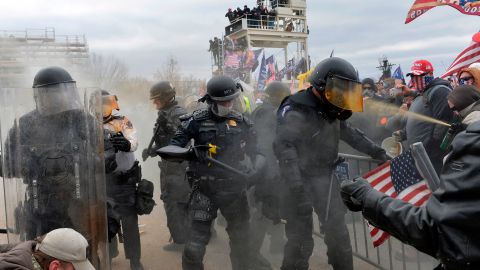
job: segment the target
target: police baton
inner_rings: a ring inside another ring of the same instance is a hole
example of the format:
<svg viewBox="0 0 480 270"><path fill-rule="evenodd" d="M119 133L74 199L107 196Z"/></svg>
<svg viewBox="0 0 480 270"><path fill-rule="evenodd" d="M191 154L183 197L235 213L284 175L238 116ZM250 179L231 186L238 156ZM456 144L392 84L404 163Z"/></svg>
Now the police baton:
<svg viewBox="0 0 480 270"><path fill-rule="evenodd" d="M148 159L149 155L150 152L152 148L155 141L155 138L160 129L160 124L158 124L155 128L154 133L152 137L146 150L147 155L143 156L142 154L142 159L144 162Z"/></svg>
<svg viewBox="0 0 480 270"><path fill-rule="evenodd" d="M205 157L205 161L206 160L226 170L234 173L245 178L248 178L248 175L245 173L228 165L213 158L208 156Z"/></svg>
<svg viewBox="0 0 480 270"><path fill-rule="evenodd" d="M424 177L429 187L432 192L438 188L440 184L440 180L432 164L424 147L422 142L418 142L411 145L412 154L415 161L416 166L422 177Z"/></svg>
<svg viewBox="0 0 480 270"><path fill-rule="evenodd" d="M160 148L155 152L163 159L172 161L191 160L195 158L210 162L220 167L225 170L236 174L245 178L249 178L247 174L229 165L215 159L204 153L200 150L209 149L213 146L209 145L199 145L189 148L185 148L171 145Z"/></svg>

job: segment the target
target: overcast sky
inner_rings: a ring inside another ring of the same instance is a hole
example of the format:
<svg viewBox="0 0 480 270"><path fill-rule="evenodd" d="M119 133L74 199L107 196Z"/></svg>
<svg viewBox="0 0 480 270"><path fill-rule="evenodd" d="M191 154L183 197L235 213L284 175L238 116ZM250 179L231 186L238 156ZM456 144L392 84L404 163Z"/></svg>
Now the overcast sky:
<svg viewBox="0 0 480 270"><path fill-rule="evenodd" d="M177 58L184 73L206 78L211 75L210 58L208 51L208 39L222 34L228 21L224 16L229 7L248 5L253 6L256 0L119 0L84 0L80 1L60 0L1 0L0 5L0 30L22 30L26 28L55 27L57 34L86 34L91 51L118 57L128 64L131 74L135 75L150 76L171 54ZM307 0L308 8L308 22L310 30L309 47L313 63L327 57L334 48L335 55L349 60L359 69L361 77L379 77L380 73L375 68L378 64L378 58L385 54L394 64L401 64L405 74L414 59L425 58L432 61L436 70L436 75L440 75L451 62L455 56L469 44L472 35L480 29L480 17L462 15L451 7L438 7L409 24L404 25L405 17L414 0L366 0L362 1L340 0Z"/></svg>

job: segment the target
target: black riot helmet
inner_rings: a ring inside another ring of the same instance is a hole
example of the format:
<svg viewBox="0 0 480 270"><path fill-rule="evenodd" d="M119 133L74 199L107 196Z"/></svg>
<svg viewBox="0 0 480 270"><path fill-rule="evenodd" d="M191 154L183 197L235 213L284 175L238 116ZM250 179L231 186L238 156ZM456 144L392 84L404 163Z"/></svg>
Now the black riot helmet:
<svg viewBox="0 0 480 270"><path fill-rule="evenodd" d="M60 67L53 66L42 69L35 75L32 88L44 87L57 84L64 83L76 83L68 72L64 69Z"/></svg>
<svg viewBox="0 0 480 270"><path fill-rule="evenodd" d="M75 80L71 76L65 69L58 67L48 67L43 69L42 69L35 75L33 85L34 98L38 112L42 115L46 116L60 113L65 111L82 109L82 103L77 89Z"/></svg>
<svg viewBox="0 0 480 270"><path fill-rule="evenodd" d="M209 103L217 101L229 101L234 99L240 95L240 93L243 89L239 82L237 84L234 80L229 77L225 76L216 76L209 80L207 84L207 94L198 101L202 102L206 101Z"/></svg>
<svg viewBox="0 0 480 270"><path fill-rule="evenodd" d="M291 94L289 87L286 84L276 81L269 83L265 89L266 98L267 102L268 100L272 105L279 106L283 99Z"/></svg>
<svg viewBox="0 0 480 270"><path fill-rule="evenodd" d="M150 90L150 98L151 100L159 98L162 102L169 102L174 100L176 93L175 89L171 83L167 81L160 81L152 86Z"/></svg>
<svg viewBox="0 0 480 270"><path fill-rule="evenodd" d="M357 71L351 63L343 59L335 57L331 57L320 62L309 77L309 81L314 88L316 93L320 95L322 100L334 106L335 110L340 111L338 112L344 111L359 112L363 110L362 86L359 81Z"/></svg>

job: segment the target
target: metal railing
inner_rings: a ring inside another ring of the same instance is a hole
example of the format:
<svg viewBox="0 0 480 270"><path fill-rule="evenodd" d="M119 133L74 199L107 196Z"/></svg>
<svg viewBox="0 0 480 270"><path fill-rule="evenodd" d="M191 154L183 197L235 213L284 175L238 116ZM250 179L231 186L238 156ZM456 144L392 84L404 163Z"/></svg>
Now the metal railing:
<svg viewBox="0 0 480 270"><path fill-rule="evenodd" d="M367 221L358 213L348 212L346 217L346 222L350 233L353 255L357 258L378 269L389 270L403 269L401 270L414 269L421 270L432 269L435 267L436 260L429 256L419 252L413 248L405 245L396 239L391 237L381 246L374 248L371 240ZM368 157L345 154L340 154L349 164L349 174L350 178L354 178L360 176L377 167L378 162ZM313 235L323 238L323 235L316 230Z"/></svg>
<svg viewBox="0 0 480 270"><path fill-rule="evenodd" d="M274 9L278 7L292 8L301 7L305 7L306 5L306 1L304 0L269 0L271 7Z"/></svg>
<svg viewBox="0 0 480 270"><path fill-rule="evenodd" d="M231 22L229 26L226 27L226 34L229 35L236 32L240 30L249 29L254 29L276 31L282 32L303 33L308 33L308 29L304 19L286 17L284 16L262 15L261 16L251 15L244 15L236 19Z"/></svg>

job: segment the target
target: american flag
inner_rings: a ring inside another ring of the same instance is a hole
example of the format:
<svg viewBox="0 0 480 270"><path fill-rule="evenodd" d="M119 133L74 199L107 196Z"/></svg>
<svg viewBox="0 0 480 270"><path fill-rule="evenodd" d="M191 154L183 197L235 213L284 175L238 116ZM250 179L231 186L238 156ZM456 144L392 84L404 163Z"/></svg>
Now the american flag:
<svg viewBox="0 0 480 270"><path fill-rule="evenodd" d="M480 62L480 42L475 41L475 37L479 34L477 33L472 40L471 44L464 50L459 54L447 70L441 77L445 78L449 76L456 75L461 69L469 67L471 64L475 63Z"/></svg>
<svg viewBox="0 0 480 270"><path fill-rule="evenodd" d="M375 169L363 176L363 178L367 180L373 188L387 195L410 203L417 206L421 206L425 204L431 193L426 182L421 176L416 167L414 159L410 150L409 150L399 156ZM370 234L375 248L377 247L389 238L389 234L373 226L369 225Z"/></svg>
<svg viewBox="0 0 480 270"><path fill-rule="evenodd" d="M238 68L240 65L242 55L237 53L238 52L233 52L227 51L225 55L225 62L224 66L227 68Z"/></svg>

